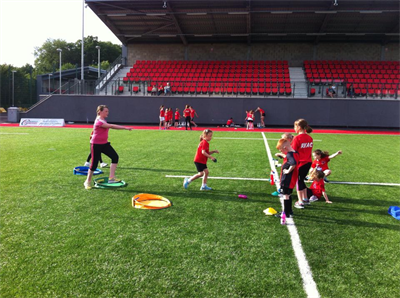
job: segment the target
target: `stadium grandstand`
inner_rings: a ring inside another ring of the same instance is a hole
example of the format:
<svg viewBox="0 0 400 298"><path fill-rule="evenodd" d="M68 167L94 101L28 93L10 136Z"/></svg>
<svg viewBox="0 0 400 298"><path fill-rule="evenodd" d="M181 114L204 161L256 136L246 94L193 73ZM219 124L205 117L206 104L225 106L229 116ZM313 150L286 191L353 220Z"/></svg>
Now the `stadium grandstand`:
<svg viewBox="0 0 400 298"><path fill-rule="evenodd" d="M85 0L86 4L110 29L119 39L123 46L122 54L100 78L94 82L85 94L64 90L62 94L41 94L41 100L26 113L27 117L52 117L77 122L93 121L93 111L98 104L106 104L112 107L113 113L108 120L127 123L146 124L158 122L158 109L160 105L183 108L187 104L193 105L201 116L198 121L204 125L220 125L230 117L238 119L237 124L243 124L245 110L263 106L266 111L266 126L290 126L295 118L304 117L316 126L337 127L372 127L399 128L400 65L399 60L399 1L330 0L326 1L235 1L193 1L187 0L107 1ZM167 84L170 92L164 93ZM43 87L47 79L43 76Z"/></svg>

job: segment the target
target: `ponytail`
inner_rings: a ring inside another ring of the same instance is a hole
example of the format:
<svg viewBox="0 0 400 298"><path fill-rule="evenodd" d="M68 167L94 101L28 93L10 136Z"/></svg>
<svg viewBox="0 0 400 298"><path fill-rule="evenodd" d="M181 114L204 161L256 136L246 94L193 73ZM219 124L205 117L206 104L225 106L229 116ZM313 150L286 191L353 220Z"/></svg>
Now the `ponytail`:
<svg viewBox="0 0 400 298"><path fill-rule="evenodd" d="M212 130L208 129L205 129L200 136L200 140L199 140L200 142L205 139L206 136L210 133L212 133Z"/></svg>
<svg viewBox="0 0 400 298"><path fill-rule="evenodd" d="M304 119L299 119L295 121L295 125L299 127L304 131L308 133L311 133L313 130L308 124L306 120Z"/></svg>

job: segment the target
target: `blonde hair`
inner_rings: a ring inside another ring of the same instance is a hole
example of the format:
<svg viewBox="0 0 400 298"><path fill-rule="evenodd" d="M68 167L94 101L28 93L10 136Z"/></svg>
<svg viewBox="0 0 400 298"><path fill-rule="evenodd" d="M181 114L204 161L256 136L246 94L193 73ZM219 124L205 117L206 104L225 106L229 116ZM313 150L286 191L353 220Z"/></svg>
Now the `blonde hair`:
<svg viewBox="0 0 400 298"><path fill-rule="evenodd" d="M107 109L109 108L105 105L100 105L98 106L96 112L98 116L100 112L102 112L106 107Z"/></svg>
<svg viewBox="0 0 400 298"><path fill-rule="evenodd" d="M287 141L292 141L294 137L291 133L285 132L287 133L282 134L281 138L284 139L289 140Z"/></svg>
<svg viewBox="0 0 400 298"><path fill-rule="evenodd" d="M311 133L313 130L308 124L306 120L304 119L300 119L296 120L294 124L299 127L303 130L307 132L307 133Z"/></svg>
<svg viewBox="0 0 400 298"><path fill-rule="evenodd" d="M284 147L286 146L284 145L290 145L290 141L286 139L282 138L278 141L276 148L276 149L280 150Z"/></svg>
<svg viewBox="0 0 400 298"><path fill-rule="evenodd" d="M205 138L208 134L213 133L213 131L209 129L205 129L200 136L200 142L205 139Z"/></svg>
<svg viewBox="0 0 400 298"><path fill-rule="evenodd" d="M319 179L323 179L325 176L324 172L319 170L314 170L310 175L311 180Z"/></svg>

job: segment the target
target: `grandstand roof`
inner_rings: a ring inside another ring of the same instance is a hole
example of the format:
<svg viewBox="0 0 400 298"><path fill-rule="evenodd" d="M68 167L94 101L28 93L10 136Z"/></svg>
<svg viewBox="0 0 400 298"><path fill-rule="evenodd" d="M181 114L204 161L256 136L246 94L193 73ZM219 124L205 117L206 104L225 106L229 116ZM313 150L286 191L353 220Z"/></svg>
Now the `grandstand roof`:
<svg viewBox="0 0 400 298"><path fill-rule="evenodd" d="M135 43L181 43L185 44L200 43L240 42L244 43L263 42L379 42L384 44L390 42L399 42L399 0L382 0L378 1L358 0L298 0L294 1L284 0L274 1L270 0L258 1L220 0L216 1L200 0L85 0L86 3L124 44Z"/></svg>

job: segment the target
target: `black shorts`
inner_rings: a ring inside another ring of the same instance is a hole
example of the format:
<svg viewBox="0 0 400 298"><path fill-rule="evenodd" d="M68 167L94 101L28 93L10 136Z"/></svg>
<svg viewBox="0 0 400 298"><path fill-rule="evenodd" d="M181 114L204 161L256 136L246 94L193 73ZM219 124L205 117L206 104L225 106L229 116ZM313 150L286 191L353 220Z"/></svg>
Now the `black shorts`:
<svg viewBox="0 0 400 298"><path fill-rule="evenodd" d="M298 190L300 191L306 188L306 185L304 181L308 173L312 163L310 162L305 164L300 167L299 166L298 175L299 175L298 180Z"/></svg>
<svg viewBox="0 0 400 298"><path fill-rule="evenodd" d="M203 172L206 168L207 170L207 164L200 163L196 162L194 162L194 163L196 167L198 172Z"/></svg>
<svg viewBox="0 0 400 298"><path fill-rule="evenodd" d="M265 113L262 113L261 116L265 116Z"/></svg>
<svg viewBox="0 0 400 298"><path fill-rule="evenodd" d="M292 194L293 189L289 188L283 186L282 188L281 186L280 192L281 194L288 195Z"/></svg>

